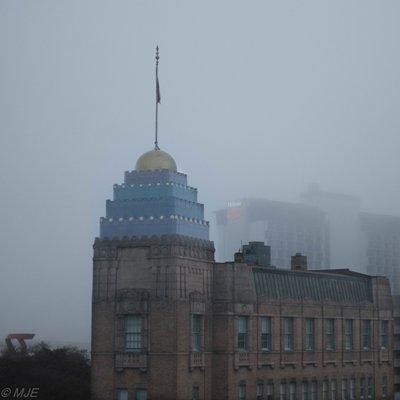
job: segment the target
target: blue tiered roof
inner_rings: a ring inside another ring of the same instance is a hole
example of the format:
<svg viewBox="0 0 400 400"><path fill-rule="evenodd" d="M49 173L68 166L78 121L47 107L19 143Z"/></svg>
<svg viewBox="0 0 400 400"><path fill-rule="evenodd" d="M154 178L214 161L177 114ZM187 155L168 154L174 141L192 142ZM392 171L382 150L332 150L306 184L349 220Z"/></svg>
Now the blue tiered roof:
<svg viewBox="0 0 400 400"><path fill-rule="evenodd" d="M154 235L176 234L208 240L209 236L209 223L204 220L204 205L197 202L197 189L187 186L187 175L172 170L164 169L156 170L137 170L125 173L124 184L114 186L113 200L106 200L106 217L100 219L100 238L112 237Z"/></svg>

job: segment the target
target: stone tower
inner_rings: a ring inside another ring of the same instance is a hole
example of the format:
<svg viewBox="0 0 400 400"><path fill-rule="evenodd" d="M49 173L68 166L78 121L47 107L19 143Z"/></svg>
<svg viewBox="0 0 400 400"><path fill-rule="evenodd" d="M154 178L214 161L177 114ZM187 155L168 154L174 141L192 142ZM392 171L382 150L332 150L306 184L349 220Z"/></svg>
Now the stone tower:
<svg viewBox="0 0 400 400"><path fill-rule="evenodd" d="M211 398L211 305L212 267L214 259L214 245L209 240L209 225L204 219L203 205L197 202L197 189L187 186L187 176L178 172L174 158L156 147L139 158L134 171L125 173L124 184L114 186L114 199L106 202L106 216L100 220L100 236L94 242L92 313L92 392L94 400L163 399L167 400Z"/></svg>

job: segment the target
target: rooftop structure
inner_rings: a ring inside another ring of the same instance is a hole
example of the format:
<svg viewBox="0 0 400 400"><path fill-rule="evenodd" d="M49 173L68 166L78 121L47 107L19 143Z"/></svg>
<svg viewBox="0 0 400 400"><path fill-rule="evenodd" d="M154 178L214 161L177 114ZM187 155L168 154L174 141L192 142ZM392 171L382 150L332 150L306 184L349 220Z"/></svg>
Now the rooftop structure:
<svg viewBox="0 0 400 400"><path fill-rule="evenodd" d="M209 223L204 220L204 205L197 202L197 189L187 185L187 175L178 172L175 160L167 153L159 149L155 149L141 155L136 164L136 170L129 172L125 172L124 184L114 185L113 192L113 200L106 200L106 216L100 219L100 238L132 236L177 234L202 239L209 239Z"/></svg>

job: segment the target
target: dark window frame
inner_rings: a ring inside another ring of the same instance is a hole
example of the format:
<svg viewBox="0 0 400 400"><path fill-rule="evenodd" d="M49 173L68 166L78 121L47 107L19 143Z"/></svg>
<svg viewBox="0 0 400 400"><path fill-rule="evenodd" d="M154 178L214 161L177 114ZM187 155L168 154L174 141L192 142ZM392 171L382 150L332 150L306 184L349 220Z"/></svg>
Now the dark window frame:
<svg viewBox="0 0 400 400"><path fill-rule="evenodd" d="M249 347L249 317L247 316L239 316L238 320L237 333L237 347L239 351L248 351ZM241 322L245 322L243 326L245 327L245 329L241 329L243 328Z"/></svg>
<svg viewBox="0 0 400 400"><path fill-rule="evenodd" d="M335 319L333 318L329 318L325 320L325 349L328 351L334 351L336 347L335 332Z"/></svg>
<svg viewBox="0 0 400 400"><path fill-rule="evenodd" d="M293 352L295 349L294 341L295 327L294 317L284 317L283 320L283 350L286 352Z"/></svg>
<svg viewBox="0 0 400 400"><path fill-rule="evenodd" d="M271 331L271 321L272 321L271 317L267 316L262 316L261 319L261 350L265 352L271 351L272 342ZM263 328L265 327L266 329Z"/></svg>
<svg viewBox="0 0 400 400"><path fill-rule="evenodd" d="M311 352L315 350L315 319L313 318L306 318L305 321L305 342L306 346L305 350Z"/></svg>

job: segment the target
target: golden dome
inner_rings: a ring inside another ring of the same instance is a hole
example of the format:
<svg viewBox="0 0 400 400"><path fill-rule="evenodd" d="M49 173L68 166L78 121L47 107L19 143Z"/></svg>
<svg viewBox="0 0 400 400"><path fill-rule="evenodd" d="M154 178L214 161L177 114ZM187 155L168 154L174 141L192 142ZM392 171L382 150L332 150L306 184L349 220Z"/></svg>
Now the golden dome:
<svg viewBox="0 0 400 400"><path fill-rule="evenodd" d="M159 149L155 149L150 151L149 151L140 156L136 163L136 171L148 171L161 170L165 169L170 170L176 172L177 168L176 164L173 158L167 153Z"/></svg>

